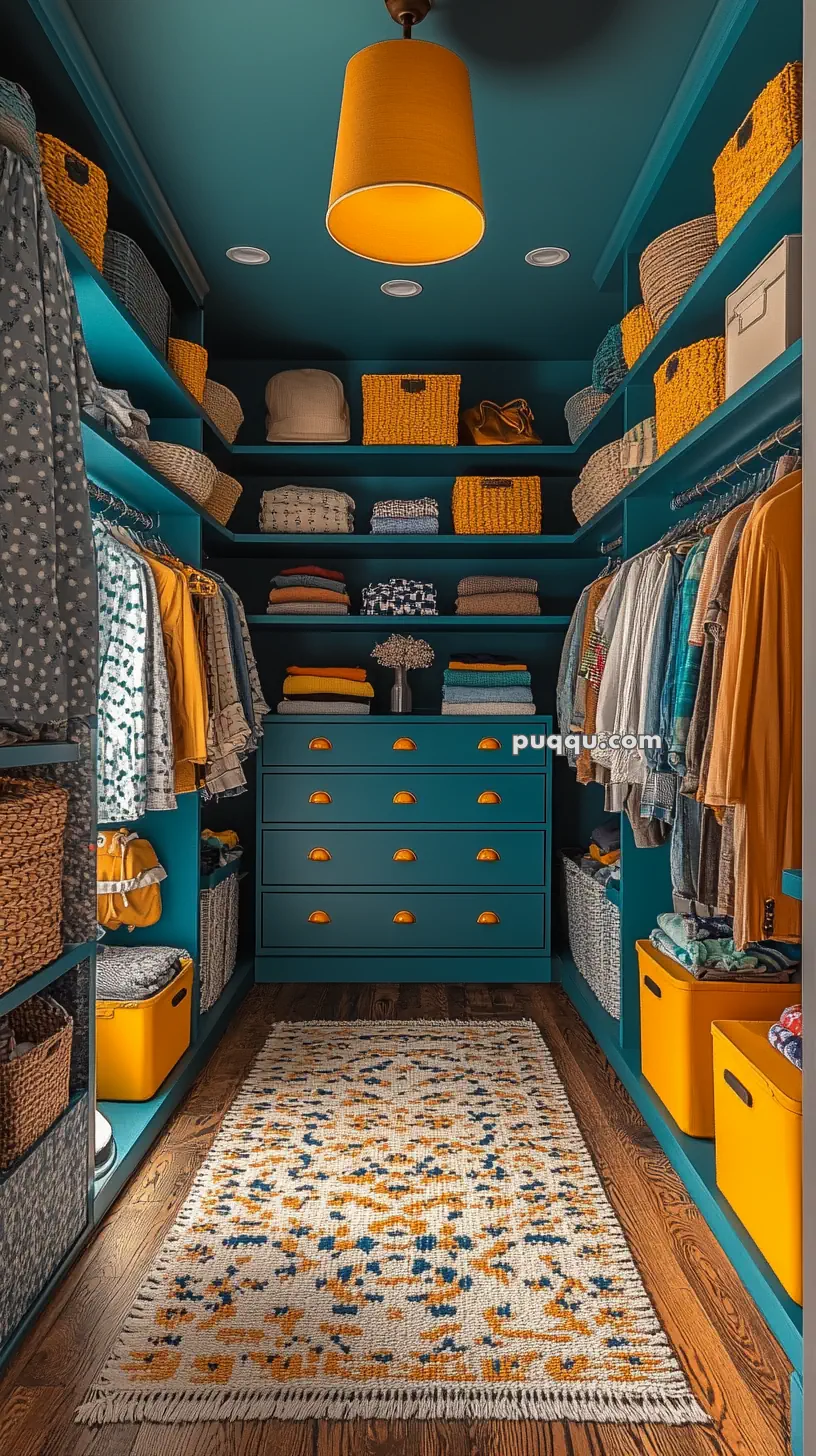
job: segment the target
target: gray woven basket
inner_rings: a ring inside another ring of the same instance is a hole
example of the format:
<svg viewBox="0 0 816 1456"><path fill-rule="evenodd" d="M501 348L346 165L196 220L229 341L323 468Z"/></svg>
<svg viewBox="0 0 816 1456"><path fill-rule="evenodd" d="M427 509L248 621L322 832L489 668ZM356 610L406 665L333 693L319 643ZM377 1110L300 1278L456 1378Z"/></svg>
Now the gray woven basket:
<svg viewBox="0 0 816 1456"><path fill-rule="evenodd" d="M658 329L664 324L717 249L716 217L712 214L697 218L667 231L654 240L642 253L639 266L642 297Z"/></svg>
<svg viewBox="0 0 816 1456"><path fill-rule="evenodd" d="M133 446L151 465L156 471L202 506L206 505L215 487L219 473L215 464L204 454L189 447L158 441L135 441Z"/></svg>
<svg viewBox="0 0 816 1456"><path fill-rule="evenodd" d="M618 1021L621 1011L620 911L606 896L605 887L581 869L574 859L562 851L563 885L571 955L576 967L606 1011Z"/></svg>
<svg viewBox="0 0 816 1456"><path fill-rule="evenodd" d="M170 319L170 300L151 264L137 244L124 234L109 230L105 234L103 273L105 278L161 355L166 358Z"/></svg>
<svg viewBox="0 0 816 1456"><path fill-rule="evenodd" d="M564 413L571 441L574 443L589 426L610 397L608 393L601 391L591 385L579 391L568 399L564 407Z"/></svg>
<svg viewBox="0 0 816 1456"><path fill-rule="evenodd" d="M583 525L614 498L630 481L630 473L622 462L622 440L616 440L594 452L585 465L577 485L572 494L573 509L579 524Z"/></svg>

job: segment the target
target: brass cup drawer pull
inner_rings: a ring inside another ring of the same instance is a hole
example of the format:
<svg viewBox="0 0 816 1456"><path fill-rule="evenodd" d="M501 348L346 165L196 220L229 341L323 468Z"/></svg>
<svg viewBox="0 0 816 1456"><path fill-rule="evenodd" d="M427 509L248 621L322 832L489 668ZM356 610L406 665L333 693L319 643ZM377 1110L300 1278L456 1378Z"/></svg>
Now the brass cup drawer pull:
<svg viewBox="0 0 816 1456"><path fill-rule="evenodd" d="M392 746L394 751L417 751L417 745L410 737L400 737L394 741Z"/></svg>
<svg viewBox="0 0 816 1456"><path fill-rule="evenodd" d="M416 916L411 912L407 910L400 910L393 916L393 924L414 924L416 921Z"/></svg>
<svg viewBox="0 0 816 1456"><path fill-rule="evenodd" d="M477 803L480 805L498 805L502 802L501 797L496 791L484 791L478 796Z"/></svg>
<svg viewBox="0 0 816 1456"><path fill-rule="evenodd" d="M494 737L483 737L478 745L478 749L482 751L493 751L500 750L502 746L501 741Z"/></svg>
<svg viewBox="0 0 816 1456"><path fill-rule="evenodd" d="M315 910L308 917L309 923L316 924L326 924L331 923L331 918L329 914L322 910Z"/></svg>
<svg viewBox="0 0 816 1456"><path fill-rule="evenodd" d="M308 860L315 862L324 862L332 860L331 852L322 847L316 847L308 852Z"/></svg>
<svg viewBox="0 0 816 1456"><path fill-rule="evenodd" d="M415 852L408 848L402 848L396 850L393 855L393 861L398 862L416 862L417 856Z"/></svg>
<svg viewBox="0 0 816 1456"><path fill-rule="evenodd" d="M501 859L499 852L494 849L486 847L480 850L477 854L476 859L481 862L495 862Z"/></svg>
<svg viewBox="0 0 816 1456"><path fill-rule="evenodd" d="M398 805L415 805L417 802L416 796L410 791L398 791L394 794L392 802Z"/></svg>
<svg viewBox="0 0 816 1456"><path fill-rule="evenodd" d="M484 911L477 917L477 924L482 925L498 925L500 922L500 917L494 911Z"/></svg>
<svg viewBox="0 0 816 1456"><path fill-rule="evenodd" d="M331 751L333 746L330 740L324 737L314 737L309 744L310 751Z"/></svg>
<svg viewBox="0 0 816 1456"><path fill-rule="evenodd" d="M308 803L313 804L318 804L323 805L332 803L332 797L327 791L314 791L309 797Z"/></svg>

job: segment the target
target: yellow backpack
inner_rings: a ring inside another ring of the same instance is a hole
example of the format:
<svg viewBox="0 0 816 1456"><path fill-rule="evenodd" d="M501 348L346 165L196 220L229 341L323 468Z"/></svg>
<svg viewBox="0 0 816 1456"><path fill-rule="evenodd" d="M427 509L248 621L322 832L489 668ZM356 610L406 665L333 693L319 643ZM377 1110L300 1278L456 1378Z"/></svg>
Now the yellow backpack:
<svg viewBox="0 0 816 1456"><path fill-rule="evenodd" d="M166 878L166 871L160 864L151 843L124 828L99 832L97 842L97 920L104 929L116 929L125 924L130 930L154 925L162 914L160 882Z"/></svg>

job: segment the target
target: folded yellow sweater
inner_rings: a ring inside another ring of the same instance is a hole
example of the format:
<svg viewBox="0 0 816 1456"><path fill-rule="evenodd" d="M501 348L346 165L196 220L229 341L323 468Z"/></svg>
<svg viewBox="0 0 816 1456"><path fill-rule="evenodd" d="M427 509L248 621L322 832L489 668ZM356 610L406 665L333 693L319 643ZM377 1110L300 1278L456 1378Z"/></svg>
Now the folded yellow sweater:
<svg viewBox="0 0 816 1456"><path fill-rule="evenodd" d="M324 694L342 694L349 697L364 698L373 698L374 690L371 683L350 681L331 677L307 676L286 676L283 686L284 696L291 694L313 694L317 696Z"/></svg>

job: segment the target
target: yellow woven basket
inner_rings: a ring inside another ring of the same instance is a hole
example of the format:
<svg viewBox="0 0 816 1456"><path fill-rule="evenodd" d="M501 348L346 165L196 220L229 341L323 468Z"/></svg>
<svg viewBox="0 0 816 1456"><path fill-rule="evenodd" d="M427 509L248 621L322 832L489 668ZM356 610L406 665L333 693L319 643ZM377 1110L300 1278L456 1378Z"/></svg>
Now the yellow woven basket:
<svg viewBox="0 0 816 1456"><path fill-rule="evenodd" d="M378 374L362 376L363 414L363 443L367 445L437 445L456 446L458 442L458 423L461 376L438 374Z"/></svg>
<svg viewBox="0 0 816 1456"><path fill-rule="evenodd" d="M184 340L171 337L168 341L168 362L193 397L203 405L208 361L208 351L201 345Z"/></svg>
<svg viewBox="0 0 816 1456"><path fill-rule="evenodd" d="M50 134L38 133L42 176L51 207L97 268L102 271L104 259L104 240L107 227L108 199L108 183L104 171L65 143Z"/></svg>
<svg viewBox="0 0 816 1456"><path fill-rule="evenodd" d="M541 504L541 481L539 476L513 477L466 476L455 479L452 496L452 508L454 531L458 534L539 534L541 530L542 509Z"/></svg>
<svg viewBox="0 0 816 1456"><path fill-rule="evenodd" d="M766 184L802 138L802 64L797 62L788 64L765 86L740 127L721 152L713 168L718 241L721 243L760 194Z"/></svg>
<svg viewBox="0 0 816 1456"><path fill-rule="evenodd" d="M725 397L725 339L718 337L703 340L673 353L654 375L656 411L657 450L661 456L699 424L722 403Z"/></svg>
<svg viewBox="0 0 816 1456"><path fill-rule="evenodd" d="M206 508L209 513L223 525L227 524L242 493L243 487L238 481L223 472L219 472L211 493L207 500Z"/></svg>
<svg viewBox="0 0 816 1456"><path fill-rule="evenodd" d="M652 340L656 332L656 327L647 307L641 304L628 312L621 322L622 345L626 364L630 369Z"/></svg>

